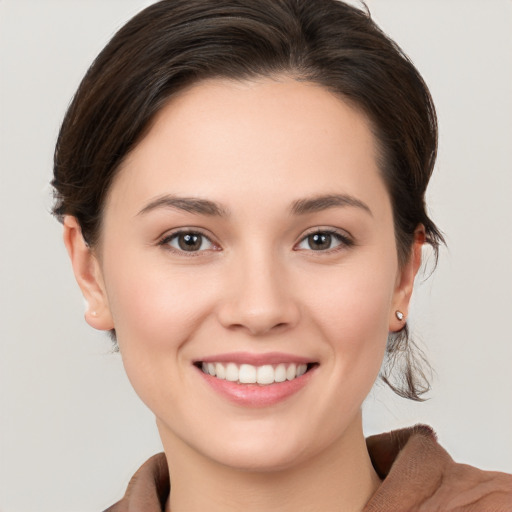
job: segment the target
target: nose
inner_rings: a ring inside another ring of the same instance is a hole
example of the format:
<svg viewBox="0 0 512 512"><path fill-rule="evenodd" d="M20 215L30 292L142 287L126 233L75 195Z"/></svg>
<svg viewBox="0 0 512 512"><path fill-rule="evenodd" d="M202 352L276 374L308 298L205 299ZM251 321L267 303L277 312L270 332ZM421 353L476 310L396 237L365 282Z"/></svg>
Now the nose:
<svg viewBox="0 0 512 512"><path fill-rule="evenodd" d="M261 257L244 258L243 263L231 265L227 272L229 276L226 288L226 295L219 305L218 310L218 318L221 324L227 329L245 331L253 336L259 336L292 328L298 323L300 316L300 309L293 292L293 282L276 259L271 256Z"/></svg>

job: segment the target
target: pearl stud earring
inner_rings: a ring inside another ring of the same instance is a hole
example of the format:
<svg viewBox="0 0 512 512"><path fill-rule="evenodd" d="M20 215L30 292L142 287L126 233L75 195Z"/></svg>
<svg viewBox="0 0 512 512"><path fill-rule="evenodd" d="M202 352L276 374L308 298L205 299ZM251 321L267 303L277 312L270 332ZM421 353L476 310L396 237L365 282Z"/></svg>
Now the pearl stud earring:
<svg viewBox="0 0 512 512"><path fill-rule="evenodd" d="M402 321L404 319L404 315L401 311L397 310L395 313L396 316L399 321Z"/></svg>

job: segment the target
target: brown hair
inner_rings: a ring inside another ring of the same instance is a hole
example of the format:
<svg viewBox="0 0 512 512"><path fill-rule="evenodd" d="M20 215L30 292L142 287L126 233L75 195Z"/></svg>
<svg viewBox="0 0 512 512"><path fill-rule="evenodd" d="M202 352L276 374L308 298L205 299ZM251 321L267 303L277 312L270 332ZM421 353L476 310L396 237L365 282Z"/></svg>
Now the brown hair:
<svg viewBox="0 0 512 512"><path fill-rule="evenodd" d="M380 151L379 165L392 202L399 263L407 261L418 225L424 225L427 242L437 251L443 237L427 214L424 196L435 162L437 147L437 126L435 110L429 91L415 67L396 44L385 35L371 19L369 13L335 0L163 0L145 9L119 30L93 63L81 83L64 119L57 141L54 162L55 216L73 215L79 223L85 240L93 248L98 241L106 194L121 163L146 133L155 115L173 95L187 86L208 78L247 79L260 76L288 75L298 80L320 84L363 111L370 119ZM399 394L417 401L429 387L405 328L389 337L387 359L380 376ZM392 370L398 365L403 366L397 377Z"/></svg>

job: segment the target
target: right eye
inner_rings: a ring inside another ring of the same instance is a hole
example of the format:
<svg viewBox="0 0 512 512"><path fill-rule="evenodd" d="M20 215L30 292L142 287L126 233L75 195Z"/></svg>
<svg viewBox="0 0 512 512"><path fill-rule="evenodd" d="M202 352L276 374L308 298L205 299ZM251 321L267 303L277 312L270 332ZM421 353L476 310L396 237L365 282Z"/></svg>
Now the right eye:
<svg viewBox="0 0 512 512"><path fill-rule="evenodd" d="M348 236L332 229L325 229L319 228L318 230L310 233L303 238L296 247L297 250L307 250L319 253L331 253L341 249L350 247L354 244L352 240L348 238Z"/></svg>
<svg viewBox="0 0 512 512"><path fill-rule="evenodd" d="M175 251L193 253L195 253L215 249L215 246L208 237L201 233L192 231L182 231L168 236L163 239L160 244L163 245L167 245Z"/></svg>

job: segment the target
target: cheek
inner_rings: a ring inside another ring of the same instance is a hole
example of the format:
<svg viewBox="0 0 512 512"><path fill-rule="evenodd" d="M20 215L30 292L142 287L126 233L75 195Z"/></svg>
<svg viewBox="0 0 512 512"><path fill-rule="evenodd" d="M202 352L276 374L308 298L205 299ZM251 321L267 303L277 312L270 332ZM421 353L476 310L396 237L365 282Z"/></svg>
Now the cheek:
<svg viewBox="0 0 512 512"><path fill-rule="evenodd" d="M112 265L107 274L109 278L107 288L110 308L114 319L115 328L119 338L120 346L135 343L141 343L143 347L157 348L162 344L167 345L179 342L187 335L187 331L199 322L202 316L207 315L213 300L211 283L202 280L200 272L181 271L170 266L151 265L125 260L120 264Z"/></svg>
<svg viewBox="0 0 512 512"><path fill-rule="evenodd" d="M169 268L165 271L148 268L127 264L125 270L119 265L112 268L108 285L109 299L120 351L127 376L133 388L140 398L157 416L168 408L168 403L179 409L182 402L180 393L182 389L188 364L184 364L187 348L197 329L210 314L215 303L213 292L214 286L206 286L200 271L193 273Z"/></svg>
<svg viewBox="0 0 512 512"><path fill-rule="evenodd" d="M316 301L311 303L311 307L316 312L310 316L318 319L317 323L323 332L323 338L329 341L329 348L332 352L331 363L335 366L333 373L345 381L350 381L352 387L361 388L361 393L366 394L372 386L381 366L385 351L389 329L389 320L393 302L394 280L395 272L380 270L375 265L358 268L347 268L337 276L337 285L330 288L329 293L317 297ZM389 265L384 265L384 269L393 269L393 262L391 258ZM375 272L368 272L372 267Z"/></svg>
<svg viewBox="0 0 512 512"><path fill-rule="evenodd" d="M182 347L186 345L196 329L210 313L215 303L211 278L209 283L199 270L192 273L171 266L149 265L123 259L123 262L112 265L105 271L109 278L107 284L108 298L118 342L127 374L132 384L143 400L147 402L143 395L145 389L157 384L156 379L160 369L167 375L169 367L177 368L176 362L183 356ZM175 379L178 375L170 375L168 378Z"/></svg>
<svg viewBox="0 0 512 512"><path fill-rule="evenodd" d="M388 258L389 262L383 261L378 262L372 261L367 264L349 265L320 277L322 283L317 279L316 291L326 290L322 293L316 293L314 298L309 302L317 315L324 318L322 324L332 334L338 333L340 339L349 344L359 345L365 342L366 338L363 333L379 333L387 334L389 326L389 315L393 302L396 274L393 258Z"/></svg>

